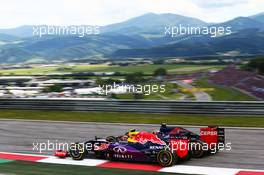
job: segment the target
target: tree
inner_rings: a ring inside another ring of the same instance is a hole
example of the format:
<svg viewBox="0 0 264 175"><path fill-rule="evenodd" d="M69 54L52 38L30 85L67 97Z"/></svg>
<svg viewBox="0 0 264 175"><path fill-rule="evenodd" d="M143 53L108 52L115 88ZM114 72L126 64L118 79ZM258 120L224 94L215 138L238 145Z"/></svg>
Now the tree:
<svg viewBox="0 0 264 175"><path fill-rule="evenodd" d="M127 83L135 84L139 84L144 82L145 80L143 76L144 76L143 73L139 72L135 72L137 73L134 73L126 75L125 79Z"/></svg>
<svg viewBox="0 0 264 175"><path fill-rule="evenodd" d="M153 63L156 64L164 64L165 61L162 59L157 59L159 60L154 60Z"/></svg>
<svg viewBox="0 0 264 175"><path fill-rule="evenodd" d="M258 58L250 60L248 64L247 65L248 69L256 71L262 74L264 74L264 58Z"/></svg>
<svg viewBox="0 0 264 175"><path fill-rule="evenodd" d="M61 85L54 84L54 85L48 87L43 90L43 92L49 93L50 92L62 92L63 88Z"/></svg>
<svg viewBox="0 0 264 175"><path fill-rule="evenodd" d="M122 82L120 80L112 79L113 78L105 79L105 80L99 77L96 79L96 83L95 81L96 84L101 86L106 85L111 85L115 83L117 84Z"/></svg>
<svg viewBox="0 0 264 175"><path fill-rule="evenodd" d="M134 94L134 99L144 99L144 95L143 94L135 93Z"/></svg>
<svg viewBox="0 0 264 175"><path fill-rule="evenodd" d="M115 72L114 75L117 76L121 76L123 74L119 72Z"/></svg>
<svg viewBox="0 0 264 175"><path fill-rule="evenodd" d="M104 82L104 84L109 85L116 83L119 84L117 83L122 83L120 81L115 79L109 78L110 79L105 79Z"/></svg>
<svg viewBox="0 0 264 175"><path fill-rule="evenodd" d="M159 68L154 71L154 76L163 76L167 75L167 72L165 68Z"/></svg>

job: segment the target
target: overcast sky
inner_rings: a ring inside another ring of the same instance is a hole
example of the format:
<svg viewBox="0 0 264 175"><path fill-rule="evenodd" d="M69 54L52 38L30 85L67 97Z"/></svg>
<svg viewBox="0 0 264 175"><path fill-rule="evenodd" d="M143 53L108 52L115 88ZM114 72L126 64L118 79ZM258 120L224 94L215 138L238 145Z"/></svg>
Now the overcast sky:
<svg viewBox="0 0 264 175"><path fill-rule="evenodd" d="M239 16L247 16L259 13L264 11L264 0L0 0L0 28L8 28L23 25L35 25L39 24L62 25L77 25L81 24L98 25L104 25L124 21L124 20L150 12L159 13L174 13L198 18L208 22L221 22Z"/></svg>

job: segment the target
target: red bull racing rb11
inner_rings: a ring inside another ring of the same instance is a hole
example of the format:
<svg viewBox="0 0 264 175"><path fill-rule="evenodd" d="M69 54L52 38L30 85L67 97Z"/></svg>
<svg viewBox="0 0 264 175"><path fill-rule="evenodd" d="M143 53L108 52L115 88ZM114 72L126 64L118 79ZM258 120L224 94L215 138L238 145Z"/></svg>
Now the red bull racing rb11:
<svg viewBox="0 0 264 175"><path fill-rule="evenodd" d="M125 134L117 137L111 136L104 139L98 138L81 143L73 143L66 152L61 150L56 151L55 156L62 158L69 157L75 160L81 160L87 158L96 158L120 161L145 162L153 162L165 167L174 165L182 161L186 161L192 158L200 158L209 153L217 153L219 145L224 145L225 139L225 133L223 128L215 127L200 128L200 135L194 133L181 127L169 127L165 124L162 124L159 131L151 133L151 132L131 130Z"/></svg>

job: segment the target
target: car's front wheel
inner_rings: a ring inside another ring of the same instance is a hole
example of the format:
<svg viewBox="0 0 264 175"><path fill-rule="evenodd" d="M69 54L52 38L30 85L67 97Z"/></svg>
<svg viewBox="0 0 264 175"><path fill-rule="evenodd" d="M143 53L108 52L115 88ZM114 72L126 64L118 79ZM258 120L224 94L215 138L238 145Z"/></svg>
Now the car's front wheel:
<svg viewBox="0 0 264 175"><path fill-rule="evenodd" d="M76 144L72 144L69 149L69 153L73 160L83 160L85 158L86 154L86 150L85 150L83 145L78 143L74 143Z"/></svg>
<svg viewBox="0 0 264 175"><path fill-rule="evenodd" d="M164 167L168 167L173 165L177 163L175 162L178 162L178 158L176 154L175 156L171 151L165 150L161 150L157 155L157 161L160 165Z"/></svg>

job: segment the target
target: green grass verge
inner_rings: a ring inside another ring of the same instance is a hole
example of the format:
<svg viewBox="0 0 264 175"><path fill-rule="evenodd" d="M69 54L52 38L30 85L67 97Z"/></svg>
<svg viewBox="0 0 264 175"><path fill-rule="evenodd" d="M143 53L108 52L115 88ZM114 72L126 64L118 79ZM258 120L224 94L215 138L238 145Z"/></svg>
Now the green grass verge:
<svg viewBox="0 0 264 175"><path fill-rule="evenodd" d="M257 100L248 95L241 92L230 87L230 88L217 85L213 84L207 81L209 80L205 78L199 79L201 80L196 81L196 87L203 88L212 88L215 90L207 92L212 98L213 100L220 101L255 101Z"/></svg>
<svg viewBox="0 0 264 175"><path fill-rule="evenodd" d="M24 162L22 161L17 161L13 162L1 164L0 165L0 173L4 173L8 175L49 175L53 174L60 175L92 175L160 175L165 173L163 173L154 172L140 171L133 170L115 169L109 169L97 167L90 167L71 165L48 164L42 163ZM166 173L167 174L172 174L170 173Z"/></svg>
<svg viewBox="0 0 264 175"><path fill-rule="evenodd" d="M57 111L48 111L26 110L0 110L0 118L9 119L20 119L43 120L66 121L96 122L122 123L134 123L143 124L147 123L154 124L159 124L165 122L169 124L175 124L198 125L214 125L227 126L264 127L264 117L250 116L231 116L197 115L171 114L150 114L128 113L121 113L99 112L79 112Z"/></svg>
<svg viewBox="0 0 264 175"><path fill-rule="evenodd" d="M96 70L94 71L111 72L131 73L136 72L142 72L146 74L150 74L154 72L155 70L159 68L163 68L167 70L168 72L172 73L189 72L204 71L214 69L219 69L224 67L225 66L217 65L195 65L181 64L183 65L175 64L163 64L161 65L146 65L126 66L111 66L103 68L104 67L99 68ZM79 66L75 68L75 71L81 71L85 70L83 68Z"/></svg>
<svg viewBox="0 0 264 175"><path fill-rule="evenodd" d="M0 164L11 162L12 162L12 160L2 159L0 159Z"/></svg>
<svg viewBox="0 0 264 175"><path fill-rule="evenodd" d="M202 65L176 64L172 64L150 65L146 65L124 66L110 66L106 64L99 64L97 65L81 65L71 66L49 67L41 67L37 66L32 68L22 69L20 69L0 70L0 74L5 75L22 75L43 74L57 73L59 72L61 73L66 72L72 72L76 73L81 72L114 72L127 73L142 72L146 74L152 74L156 69L161 68L165 68L168 72L173 73L182 73L193 72L206 71L214 69L221 69L225 66L219 65Z"/></svg>

